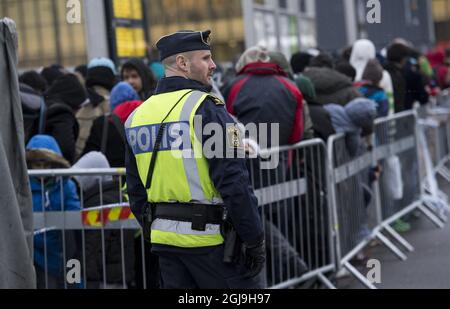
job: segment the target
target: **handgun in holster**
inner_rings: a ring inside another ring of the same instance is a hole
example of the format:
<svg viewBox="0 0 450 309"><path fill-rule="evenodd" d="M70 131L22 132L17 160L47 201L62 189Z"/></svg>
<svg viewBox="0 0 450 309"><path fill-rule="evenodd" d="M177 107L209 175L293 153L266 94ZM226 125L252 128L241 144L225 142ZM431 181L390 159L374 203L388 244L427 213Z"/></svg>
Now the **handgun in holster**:
<svg viewBox="0 0 450 309"><path fill-rule="evenodd" d="M228 220L224 220L222 224L222 234L224 238L224 263L229 264L237 264L240 258L242 250L242 242L239 237L236 230L232 224Z"/></svg>
<svg viewBox="0 0 450 309"><path fill-rule="evenodd" d="M152 224L155 218L154 217L154 205L148 202L144 209L143 216L143 229L144 237L145 241L150 242L151 242L151 230Z"/></svg>

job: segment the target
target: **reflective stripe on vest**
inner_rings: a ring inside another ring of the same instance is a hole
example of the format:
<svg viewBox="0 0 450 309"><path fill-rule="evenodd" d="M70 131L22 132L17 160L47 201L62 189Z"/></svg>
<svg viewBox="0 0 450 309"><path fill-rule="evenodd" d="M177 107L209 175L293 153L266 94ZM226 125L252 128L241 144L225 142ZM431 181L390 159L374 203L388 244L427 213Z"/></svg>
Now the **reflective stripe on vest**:
<svg viewBox="0 0 450 309"><path fill-rule="evenodd" d="M153 178L152 187L148 191L149 201L153 202L168 203L173 202L210 204L214 205L223 203L209 176L208 165L204 157L196 158L195 153L202 151L201 144L196 138L193 123L193 117L208 94L198 91L193 91L184 102L180 102L180 109L176 108L166 122L189 123L189 138L183 138L183 146L179 156L173 153L179 151L162 147L167 151L159 153ZM215 246L223 243L219 225L207 225L206 232L193 231L191 223L157 219L152 223L152 243L187 248ZM189 91L178 91L177 93L158 95L153 97L137 110L128 120L126 124L128 142L134 133L135 145L142 146L143 142L141 134L129 130L142 128L146 125L159 125L158 121L162 120L169 111L159 108L156 114L150 113L151 107L157 104L164 104L164 100L170 101L165 108L171 108L177 100ZM145 183L148 171L148 165L151 159L151 153L138 149L135 154L141 180ZM161 172L164 166L168 173ZM183 167L185 176L179 175L183 172L181 167ZM148 130L149 136L155 133ZM188 190L188 192L180 192L180 190Z"/></svg>
<svg viewBox="0 0 450 309"><path fill-rule="evenodd" d="M188 151L187 156L183 156L184 169L186 173L187 178L191 194L193 201L197 201L200 203L208 203L204 195L200 180L200 176L198 170L196 159L195 160L193 145L191 144ZM188 98L186 102L183 107L180 118L180 122L190 122L191 115L194 109L198 102L205 94L205 93L198 91L194 91Z"/></svg>

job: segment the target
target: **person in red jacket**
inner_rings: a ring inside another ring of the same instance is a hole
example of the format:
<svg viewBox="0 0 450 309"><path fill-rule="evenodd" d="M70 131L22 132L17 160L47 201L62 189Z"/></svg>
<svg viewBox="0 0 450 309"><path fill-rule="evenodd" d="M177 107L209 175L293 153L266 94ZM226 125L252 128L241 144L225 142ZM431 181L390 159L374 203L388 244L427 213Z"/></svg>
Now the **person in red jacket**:
<svg viewBox="0 0 450 309"><path fill-rule="evenodd" d="M303 134L304 127L303 118L303 97L300 91L294 83L288 79L287 73L281 69L278 65L270 62L269 52L265 48L259 47L253 47L246 51L242 56L237 65L237 69L238 75L229 88L225 90L225 94L228 112L237 117L239 121L245 125L252 123L257 125L264 124L269 124L267 136L250 137L260 143L262 147L266 146L270 149L274 137L272 136L270 124L279 124L279 136L277 137L280 145L290 145L295 144L301 141Z"/></svg>

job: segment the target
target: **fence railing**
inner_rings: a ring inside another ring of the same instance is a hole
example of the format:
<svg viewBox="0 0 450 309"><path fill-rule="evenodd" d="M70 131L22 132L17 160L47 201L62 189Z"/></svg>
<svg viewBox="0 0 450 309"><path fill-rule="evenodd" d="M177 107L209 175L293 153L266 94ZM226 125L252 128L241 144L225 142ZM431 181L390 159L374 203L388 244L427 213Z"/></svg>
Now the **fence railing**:
<svg viewBox="0 0 450 309"><path fill-rule="evenodd" d="M265 275L267 287L284 288L295 286L310 280L316 280L329 288L334 288L334 275L344 267L368 288L376 287L351 264L351 259L376 238L402 260L407 260L406 253L415 249L392 228L392 223L415 210L420 211L439 227L443 226L448 208L446 196L439 189L436 178L439 174L450 183L450 172L446 166L450 158L450 117L435 126L418 119L416 112L412 111L377 120L372 140L366 142L357 134L332 136L326 146L321 140L307 141L294 146L273 149L264 153L264 158L276 155L280 159L277 168L270 170L261 169L263 159L248 160L252 181L259 203L267 244L267 265ZM103 170L33 170L29 172L32 185L35 216L35 261L39 288L158 288L157 260L151 253L151 246L145 242L140 227L131 213L123 187L124 168ZM69 261L78 261L80 277L74 279L72 269L67 266ZM81 185L77 188L74 176ZM433 138L426 138L427 131ZM82 186L86 183L90 184L88 188ZM374 177L375 170L380 174Z"/></svg>

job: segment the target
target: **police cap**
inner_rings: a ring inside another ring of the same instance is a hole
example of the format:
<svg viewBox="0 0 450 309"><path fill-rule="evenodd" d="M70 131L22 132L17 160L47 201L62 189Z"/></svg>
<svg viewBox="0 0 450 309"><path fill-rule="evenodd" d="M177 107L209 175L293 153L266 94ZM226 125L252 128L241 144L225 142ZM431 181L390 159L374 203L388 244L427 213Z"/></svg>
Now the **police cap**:
<svg viewBox="0 0 450 309"><path fill-rule="evenodd" d="M160 38L156 45L160 55L160 60L162 61L167 58L174 55L186 52L200 50L211 50L210 43L210 39L211 31L209 30L202 32L200 31L182 30Z"/></svg>

